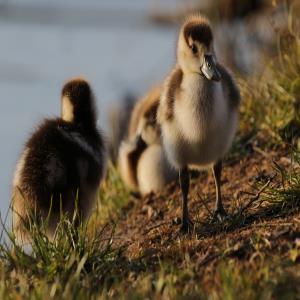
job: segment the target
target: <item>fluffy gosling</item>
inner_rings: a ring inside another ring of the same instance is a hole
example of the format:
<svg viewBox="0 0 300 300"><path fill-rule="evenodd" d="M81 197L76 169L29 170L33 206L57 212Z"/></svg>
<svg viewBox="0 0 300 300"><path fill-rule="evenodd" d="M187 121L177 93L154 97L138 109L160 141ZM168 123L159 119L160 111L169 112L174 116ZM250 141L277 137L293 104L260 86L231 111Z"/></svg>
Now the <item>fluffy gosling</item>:
<svg viewBox="0 0 300 300"><path fill-rule="evenodd" d="M229 149L235 134L238 118L238 107L240 100L239 91L233 78L226 69L218 62L214 51L212 30L208 20L200 15L192 15L183 24L179 34L177 49L177 62L164 84L158 110L158 121L161 126L163 144L168 158L171 163L179 172L179 180L182 193L182 223L181 228L184 232L188 232L192 223L189 218L188 206L189 176L188 168L212 168L215 181L216 191L215 216L220 218L226 215L221 198L221 181L222 159Z"/></svg>
<svg viewBox="0 0 300 300"><path fill-rule="evenodd" d="M61 118L49 119L44 121L28 140L17 164L13 180L12 197L13 219L13 230L18 240L23 243L29 241L27 227L30 221L30 213L34 213L37 219L45 221L48 215L47 236L52 239L59 219L61 210L71 219L75 210L75 199L78 199L78 212L81 221L87 218L95 202L99 185L104 173L106 157L104 141L96 126L96 113L93 93L89 84L84 79L75 79L66 83L62 89L61 106Z"/></svg>
<svg viewBox="0 0 300 300"><path fill-rule="evenodd" d="M128 137L122 141L119 151L119 169L124 182L134 191L139 192L143 195L161 190L170 182L175 179L176 173L167 160L161 144L160 130L156 120L156 116L161 88L155 87L139 101L135 105L131 115L128 132Z"/></svg>

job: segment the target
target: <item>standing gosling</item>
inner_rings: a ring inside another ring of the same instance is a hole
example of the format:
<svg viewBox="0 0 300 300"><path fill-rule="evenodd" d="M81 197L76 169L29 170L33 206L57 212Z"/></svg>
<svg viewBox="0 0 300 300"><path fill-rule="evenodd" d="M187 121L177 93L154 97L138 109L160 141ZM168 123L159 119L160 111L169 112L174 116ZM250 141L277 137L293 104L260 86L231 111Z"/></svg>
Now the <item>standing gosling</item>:
<svg viewBox="0 0 300 300"><path fill-rule="evenodd" d="M12 200L13 214L13 229L18 240L24 243L29 240L26 227L29 227L30 213L34 213L38 220L46 220L49 213L48 225L46 229L47 236L52 239L59 219L61 210L71 219L75 210L75 199L78 199L78 211L80 219L83 220L87 218L95 202L99 185L104 173L105 165L105 148L103 139L96 126L96 113L93 93L88 82L82 79L75 79L66 83L62 90L61 107L61 118L45 120L27 142L17 165L13 180Z"/></svg>
<svg viewBox="0 0 300 300"><path fill-rule="evenodd" d="M119 151L119 169L124 182L133 190L139 192L143 195L161 190L170 182L175 179L176 173L167 160L161 144L161 136L159 127L156 121L156 115L159 102L161 87L156 87L152 89L139 101L135 105L130 118L128 133L128 137L122 141Z"/></svg>
<svg viewBox="0 0 300 300"><path fill-rule="evenodd" d="M207 19L200 15L194 15L187 19L180 30L177 49L177 63L166 80L163 88L158 111L158 120L161 125L163 144L168 158L174 167L179 170L179 180L182 193L182 225L181 229L185 232L189 231L189 225L193 223L189 221L188 204L189 178L188 167L204 168L211 167L214 175L216 191L215 217L221 217L227 215L222 204L220 187L221 179L222 159L231 146L237 126L238 116L238 107L240 100L239 91L232 77L225 68L216 61L213 44L213 36L211 27Z"/></svg>

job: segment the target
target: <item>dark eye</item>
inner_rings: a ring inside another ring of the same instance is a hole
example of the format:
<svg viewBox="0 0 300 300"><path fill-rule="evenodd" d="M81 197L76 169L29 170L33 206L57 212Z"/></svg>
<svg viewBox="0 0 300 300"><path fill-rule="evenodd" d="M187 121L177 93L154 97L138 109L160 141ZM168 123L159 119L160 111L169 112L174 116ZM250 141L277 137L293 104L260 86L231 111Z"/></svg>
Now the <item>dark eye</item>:
<svg viewBox="0 0 300 300"><path fill-rule="evenodd" d="M198 50L196 45L194 44L192 44L191 47L192 52L195 54L197 54Z"/></svg>

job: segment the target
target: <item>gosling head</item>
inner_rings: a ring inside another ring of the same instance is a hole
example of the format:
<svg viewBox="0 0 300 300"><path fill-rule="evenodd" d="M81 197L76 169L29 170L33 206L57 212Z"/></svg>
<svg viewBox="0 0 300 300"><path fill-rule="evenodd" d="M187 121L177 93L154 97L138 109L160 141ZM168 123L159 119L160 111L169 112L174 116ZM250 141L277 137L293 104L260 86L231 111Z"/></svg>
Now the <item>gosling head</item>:
<svg viewBox="0 0 300 300"><path fill-rule="evenodd" d="M145 143L148 145L160 143L160 129L156 119L156 115L158 107L159 102L158 98L155 102L151 103L151 104L144 112L139 122L137 131Z"/></svg>
<svg viewBox="0 0 300 300"><path fill-rule="evenodd" d="M96 113L94 103L94 98L93 93L89 84L87 81L81 78L76 78L67 82L64 86L62 90L61 99L61 116L64 121L78 124L87 127L94 127L96 124Z"/></svg>
<svg viewBox="0 0 300 300"><path fill-rule="evenodd" d="M197 73L204 76L209 80L219 81L221 77L220 73L217 68L217 63L214 51L212 30L208 20L199 14L188 17L181 29L179 36L177 51L177 59L180 66L184 73Z"/></svg>

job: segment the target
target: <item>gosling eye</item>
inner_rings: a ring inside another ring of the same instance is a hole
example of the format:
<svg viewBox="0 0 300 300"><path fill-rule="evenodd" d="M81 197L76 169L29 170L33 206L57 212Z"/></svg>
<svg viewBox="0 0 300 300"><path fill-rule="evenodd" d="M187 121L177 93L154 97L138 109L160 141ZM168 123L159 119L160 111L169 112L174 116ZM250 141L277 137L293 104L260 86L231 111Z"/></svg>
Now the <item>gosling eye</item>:
<svg viewBox="0 0 300 300"><path fill-rule="evenodd" d="M191 49L193 53L193 54L197 54L198 52L197 46L194 44L191 45Z"/></svg>

